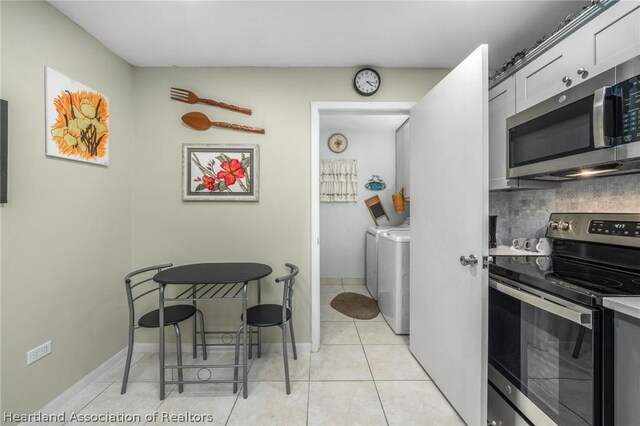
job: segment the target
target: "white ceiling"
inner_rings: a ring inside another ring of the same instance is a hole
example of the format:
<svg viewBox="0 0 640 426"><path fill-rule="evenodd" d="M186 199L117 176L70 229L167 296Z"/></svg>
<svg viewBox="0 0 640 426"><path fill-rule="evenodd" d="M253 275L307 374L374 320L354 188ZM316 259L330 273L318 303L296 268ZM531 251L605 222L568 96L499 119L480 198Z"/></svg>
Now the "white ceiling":
<svg viewBox="0 0 640 426"><path fill-rule="evenodd" d="M362 0L322 1L291 0L287 1L202 0L158 1L48 0L51 4L132 65L156 67L244 66L307 67L349 67L367 65L382 67L431 67L452 68L481 43L489 43L490 68L496 68L518 51L531 46L537 38L553 30L566 15L587 5L588 1L505 0L501 1L468 0L464 1L366 1Z"/></svg>

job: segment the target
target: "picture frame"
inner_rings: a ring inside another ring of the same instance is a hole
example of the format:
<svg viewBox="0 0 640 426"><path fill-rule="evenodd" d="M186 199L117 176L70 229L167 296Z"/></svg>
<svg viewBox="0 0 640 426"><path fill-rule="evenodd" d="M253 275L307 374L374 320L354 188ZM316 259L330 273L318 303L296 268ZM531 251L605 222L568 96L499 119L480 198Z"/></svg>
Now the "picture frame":
<svg viewBox="0 0 640 426"><path fill-rule="evenodd" d="M259 201L259 146L255 144L183 144L182 200L187 201Z"/></svg>
<svg viewBox="0 0 640 426"><path fill-rule="evenodd" d="M54 157L104 166L108 166L109 160L110 129L109 120L109 97L47 66L45 70L46 80L45 90L46 142L45 153L47 157Z"/></svg>

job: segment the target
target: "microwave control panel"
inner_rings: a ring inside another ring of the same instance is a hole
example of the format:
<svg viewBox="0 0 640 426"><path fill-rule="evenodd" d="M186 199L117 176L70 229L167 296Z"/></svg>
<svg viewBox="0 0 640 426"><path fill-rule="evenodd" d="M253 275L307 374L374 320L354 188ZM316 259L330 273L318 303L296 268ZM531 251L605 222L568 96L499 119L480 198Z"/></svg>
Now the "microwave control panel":
<svg viewBox="0 0 640 426"><path fill-rule="evenodd" d="M615 86L622 95L622 143L628 143L640 141L640 78L638 75Z"/></svg>

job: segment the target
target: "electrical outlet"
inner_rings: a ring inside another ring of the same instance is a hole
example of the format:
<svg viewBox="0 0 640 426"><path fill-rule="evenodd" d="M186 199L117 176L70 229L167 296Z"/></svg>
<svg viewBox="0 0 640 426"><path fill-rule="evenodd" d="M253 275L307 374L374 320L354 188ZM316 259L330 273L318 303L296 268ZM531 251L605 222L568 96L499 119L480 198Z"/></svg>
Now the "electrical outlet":
<svg viewBox="0 0 640 426"><path fill-rule="evenodd" d="M51 345L51 340L27 352L27 366L37 361L43 357L51 353L52 349Z"/></svg>

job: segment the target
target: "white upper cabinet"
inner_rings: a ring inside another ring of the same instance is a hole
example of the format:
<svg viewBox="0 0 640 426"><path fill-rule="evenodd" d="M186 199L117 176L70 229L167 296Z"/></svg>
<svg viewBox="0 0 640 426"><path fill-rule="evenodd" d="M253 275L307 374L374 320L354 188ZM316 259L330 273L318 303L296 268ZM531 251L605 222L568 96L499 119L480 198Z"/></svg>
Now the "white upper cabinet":
<svg viewBox="0 0 640 426"><path fill-rule="evenodd" d="M396 191L399 191L404 188L405 199L410 199L410 166L410 137L409 139L410 126L409 119L398 128L396 132Z"/></svg>
<svg viewBox="0 0 640 426"><path fill-rule="evenodd" d="M515 73L516 101L516 113L526 109L535 104L555 95L619 64L640 54L640 1L621 1L613 5L577 30L559 43L546 51Z"/></svg>
<svg viewBox="0 0 640 426"><path fill-rule="evenodd" d="M574 67L570 64L577 61L571 57L571 53L563 42L551 48L543 53L533 61L516 72L515 77L516 103L516 112L519 112L571 87L574 82L574 80L568 71Z"/></svg>
<svg viewBox="0 0 640 426"><path fill-rule="evenodd" d="M517 187L518 179L506 179L507 159L506 147L507 139L506 119L515 113L515 78L512 75L489 91L489 103L488 107L489 121L489 190L505 189Z"/></svg>
<svg viewBox="0 0 640 426"><path fill-rule="evenodd" d="M640 1L621 1L593 19L583 26L578 32L584 32L584 39L579 47L574 44L573 48L581 48L582 67L588 72L590 76L594 76L607 70L640 54ZM572 70L576 76L579 68Z"/></svg>

